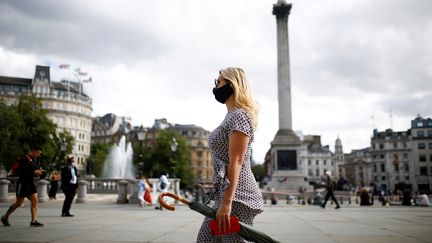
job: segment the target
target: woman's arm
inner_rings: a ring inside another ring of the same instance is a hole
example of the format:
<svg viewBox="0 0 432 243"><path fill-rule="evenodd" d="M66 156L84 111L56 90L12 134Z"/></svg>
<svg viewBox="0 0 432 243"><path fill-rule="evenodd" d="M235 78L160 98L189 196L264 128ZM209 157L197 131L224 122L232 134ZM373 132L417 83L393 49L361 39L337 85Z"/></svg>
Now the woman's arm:
<svg viewBox="0 0 432 243"><path fill-rule="evenodd" d="M224 195L221 206L219 208L216 215L216 219L218 223L218 226L221 232L226 232L230 227L230 218L232 203L237 187L239 180L240 171L243 164L245 155L247 151L249 141L249 137L245 134L238 131L234 131L229 138L229 162L227 170L227 176L229 180L230 184L224 193Z"/></svg>

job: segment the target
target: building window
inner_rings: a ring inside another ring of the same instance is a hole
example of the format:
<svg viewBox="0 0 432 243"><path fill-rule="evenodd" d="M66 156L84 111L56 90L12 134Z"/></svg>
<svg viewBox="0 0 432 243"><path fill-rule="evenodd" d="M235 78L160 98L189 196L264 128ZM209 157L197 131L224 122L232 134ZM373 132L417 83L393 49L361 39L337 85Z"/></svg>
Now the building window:
<svg viewBox="0 0 432 243"><path fill-rule="evenodd" d="M379 144L380 149L384 149L384 144Z"/></svg>
<svg viewBox="0 0 432 243"><path fill-rule="evenodd" d="M312 162L310 161L312 160L308 160L308 165L310 166Z"/></svg>
<svg viewBox="0 0 432 243"><path fill-rule="evenodd" d="M427 133L428 133L428 137L432 137L432 130L428 130Z"/></svg>
<svg viewBox="0 0 432 243"><path fill-rule="evenodd" d="M425 144L423 143L418 143L418 149L425 149Z"/></svg>
<svg viewBox="0 0 432 243"><path fill-rule="evenodd" d="M420 167L420 175L427 176L428 175L427 171L427 167Z"/></svg>
<svg viewBox="0 0 432 243"><path fill-rule="evenodd" d="M386 177L384 176L382 176L382 181L385 181L386 179Z"/></svg>
<svg viewBox="0 0 432 243"><path fill-rule="evenodd" d="M409 172L409 165L405 163L404 166L406 172Z"/></svg>
<svg viewBox="0 0 432 243"><path fill-rule="evenodd" d="M405 148L407 148L407 143L405 141L403 144L404 149Z"/></svg>
<svg viewBox="0 0 432 243"><path fill-rule="evenodd" d="M384 154L380 154L380 158L383 159L384 159Z"/></svg>
<svg viewBox="0 0 432 243"><path fill-rule="evenodd" d="M385 172L385 164L381 164L381 172Z"/></svg>
<svg viewBox="0 0 432 243"><path fill-rule="evenodd" d="M422 162L426 162L426 155L424 154L420 154L419 157L419 161Z"/></svg>
<svg viewBox="0 0 432 243"><path fill-rule="evenodd" d="M373 165L374 169L375 174L377 172L377 168L376 164Z"/></svg>
<svg viewBox="0 0 432 243"><path fill-rule="evenodd" d="M316 169L316 176L319 176L319 169Z"/></svg>
<svg viewBox="0 0 432 243"><path fill-rule="evenodd" d="M423 127L424 123L423 125L423 121L418 121L416 124L417 127Z"/></svg>
<svg viewBox="0 0 432 243"><path fill-rule="evenodd" d="M403 156L404 159L408 158L408 154L406 153L404 153Z"/></svg>
<svg viewBox="0 0 432 243"><path fill-rule="evenodd" d="M429 149L432 149L432 143L431 141L428 145Z"/></svg>
<svg viewBox="0 0 432 243"><path fill-rule="evenodd" d="M393 145L394 148L397 148L397 144L396 141Z"/></svg>
<svg viewBox="0 0 432 243"><path fill-rule="evenodd" d="M411 177L407 176L405 177L406 181L409 181L411 179L409 178Z"/></svg>
<svg viewBox="0 0 432 243"><path fill-rule="evenodd" d="M432 127L432 121L428 121L427 124L428 127Z"/></svg>
<svg viewBox="0 0 432 243"><path fill-rule="evenodd" d="M376 175L374 178L375 181L378 181L378 177Z"/></svg>
<svg viewBox="0 0 432 243"><path fill-rule="evenodd" d="M326 165L326 160L324 160L323 163L323 165Z"/></svg>
<svg viewBox="0 0 432 243"><path fill-rule="evenodd" d="M316 160L316 165L319 165L319 160Z"/></svg>
<svg viewBox="0 0 432 243"><path fill-rule="evenodd" d="M422 131L417 131L417 137L424 137L424 131L420 130Z"/></svg>
<svg viewBox="0 0 432 243"><path fill-rule="evenodd" d="M308 171L308 175L311 176L313 176L313 172L310 168Z"/></svg>
<svg viewBox="0 0 432 243"><path fill-rule="evenodd" d="M395 172L399 172L399 165L398 164L394 164L394 168Z"/></svg>

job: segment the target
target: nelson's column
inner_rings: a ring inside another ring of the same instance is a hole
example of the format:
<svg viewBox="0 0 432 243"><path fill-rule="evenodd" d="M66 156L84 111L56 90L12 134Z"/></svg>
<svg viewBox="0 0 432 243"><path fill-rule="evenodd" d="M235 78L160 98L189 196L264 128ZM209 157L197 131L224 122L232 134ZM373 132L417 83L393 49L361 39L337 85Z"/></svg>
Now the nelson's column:
<svg viewBox="0 0 432 243"><path fill-rule="evenodd" d="M277 35L278 87L279 123L279 128L271 144L271 151L270 149L271 161L269 171L272 177L269 186L278 190L298 190L300 187L305 188L309 187L304 175L299 165L299 154L301 142L297 135L293 132L292 125L291 98L291 87L290 72L289 51L288 28L288 18L292 5L283 0L279 0L273 7L273 13L276 17L277 27Z"/></svg>

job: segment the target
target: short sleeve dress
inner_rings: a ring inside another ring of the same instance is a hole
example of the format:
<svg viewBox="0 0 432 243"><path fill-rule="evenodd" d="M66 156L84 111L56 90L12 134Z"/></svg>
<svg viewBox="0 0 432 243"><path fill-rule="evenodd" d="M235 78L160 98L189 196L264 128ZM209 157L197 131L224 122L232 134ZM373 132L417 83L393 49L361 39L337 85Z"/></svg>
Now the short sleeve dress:
<svg viewBox="0 0 432 243"><path fill-rule="evenodd" d="M214 208L219 208L223 198L224 193L230 183L226 173L229 160L228 149L229 151L229 137L235 130L243 133L249 137L249 143L240 172L238 185L233 199L232 210L232 215L238 216L241 221L252 226L254 217L263 211L263 200L261 191L255 179L251 169L251 165L250 161L252 152L251 145L254 140L254 132L252 122L247 112L241 108L237 108L232 111L227 113L224 120L215 130L210 133L209 140L209 145L212 151L212 159L214 171L213 180L213 191L209 197L215 201ZM236 234L217 237L211 235L207 224L210 219L206 218L203 223L199 232L197 242L244 242Z"/></svg>

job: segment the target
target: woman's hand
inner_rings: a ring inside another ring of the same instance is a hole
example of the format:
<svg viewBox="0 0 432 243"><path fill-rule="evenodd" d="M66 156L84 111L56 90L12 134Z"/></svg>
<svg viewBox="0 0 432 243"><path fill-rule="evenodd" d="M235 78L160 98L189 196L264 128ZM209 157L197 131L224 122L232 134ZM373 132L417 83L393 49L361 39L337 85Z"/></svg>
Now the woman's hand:
<svg viewBox="0 0 432 243"><path fill-rule="evenodd" d="M230 222L231 207L231 203L222 203L222 204L217 211L216 215L216 219L218 226L219 231L223 233L228 231L231 227Z"/></svg>

